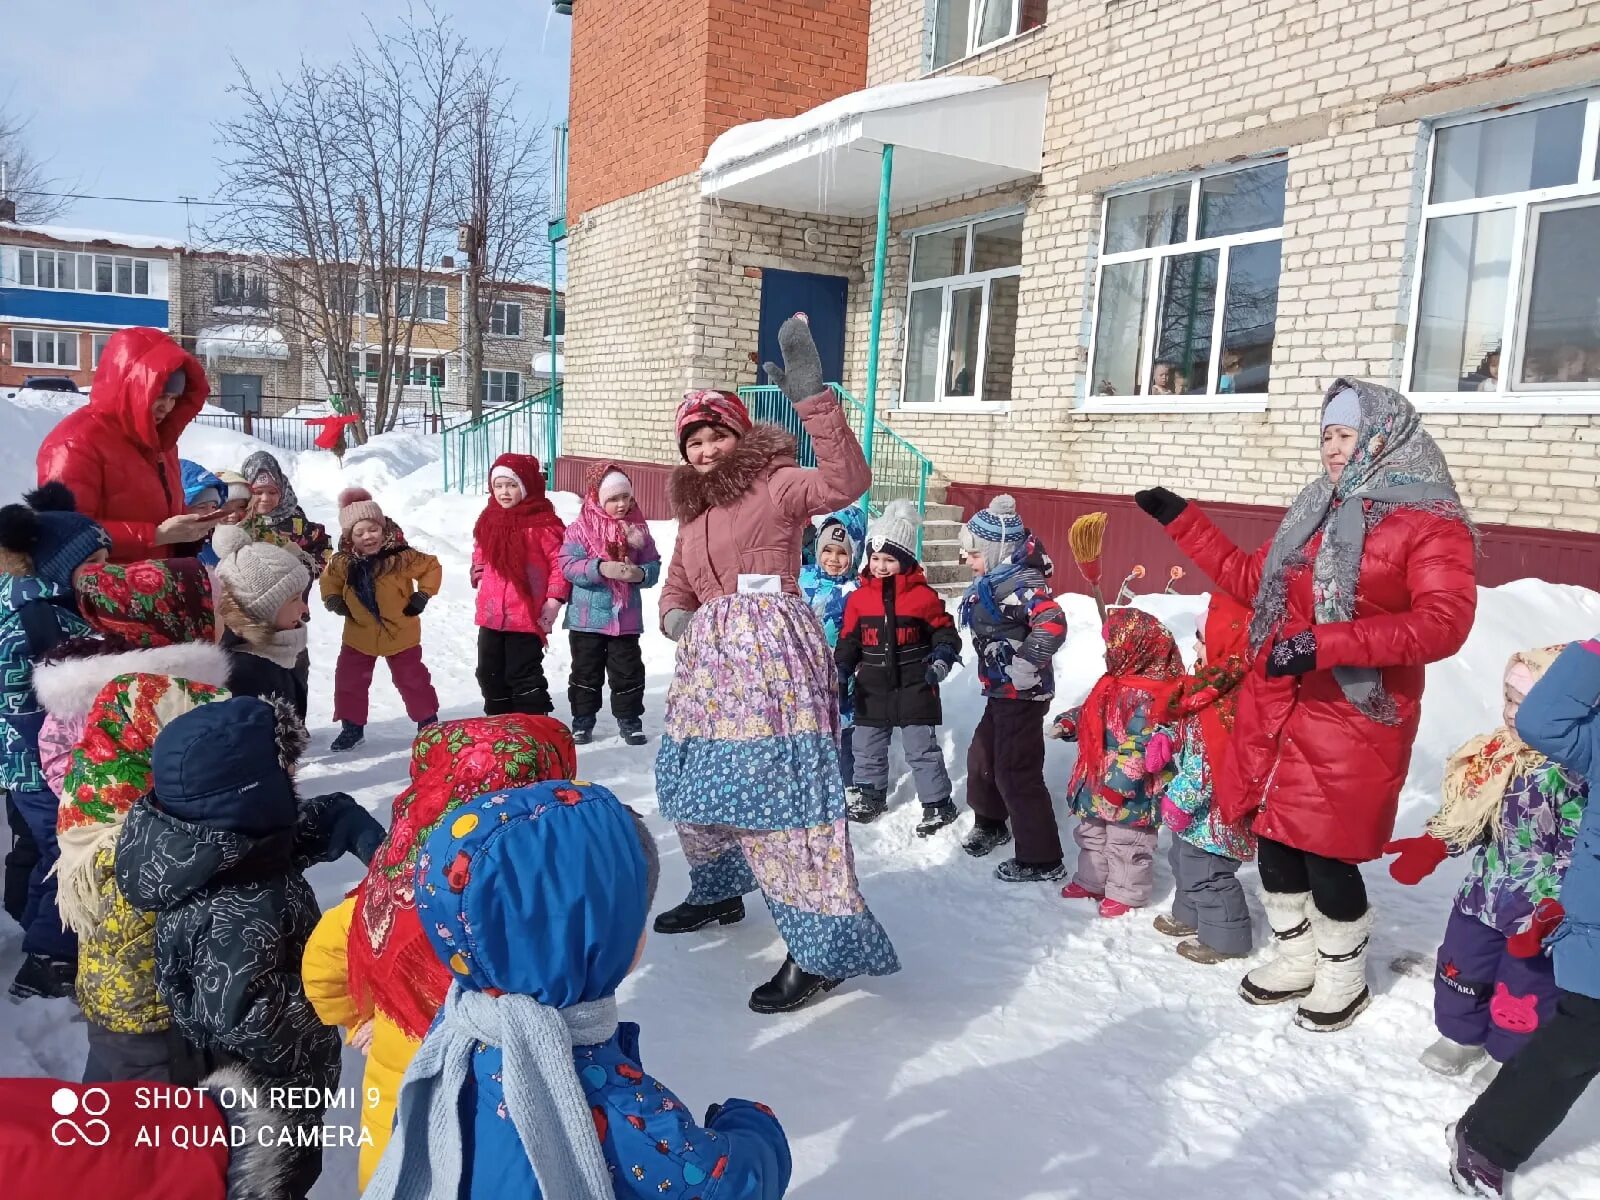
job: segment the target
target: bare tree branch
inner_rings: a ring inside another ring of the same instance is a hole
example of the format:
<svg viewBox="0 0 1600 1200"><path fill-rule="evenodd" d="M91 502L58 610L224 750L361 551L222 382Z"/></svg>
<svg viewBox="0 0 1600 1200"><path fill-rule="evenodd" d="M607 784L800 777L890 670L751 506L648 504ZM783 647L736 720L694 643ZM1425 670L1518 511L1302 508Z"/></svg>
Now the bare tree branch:
<svg viewBox="0 0 1600 1200"><path fill-rule="evenodd" d="M4 188L0 195L13 199L17 207L17 222L24 224L48 224L70 208L70 199L48 194L72 190L49 173L49 161L37 156L27 136L27 119L10 109L9 102L0 102L0 162L4 167Z"/></svg>

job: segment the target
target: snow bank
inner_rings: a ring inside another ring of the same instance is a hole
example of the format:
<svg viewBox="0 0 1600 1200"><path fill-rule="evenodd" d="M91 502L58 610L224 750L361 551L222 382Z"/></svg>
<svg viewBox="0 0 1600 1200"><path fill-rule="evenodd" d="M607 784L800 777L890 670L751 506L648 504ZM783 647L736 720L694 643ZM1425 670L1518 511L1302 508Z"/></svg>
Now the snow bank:
<svg viewBox="0 0 1600 1200"><path fill-rule="evenodd" d="M201 328L196 338L196 353L200 358L227 357L244 358L287 359L289 354L288 346L283 334L276 327L254 324L228 324Z"/></svg>

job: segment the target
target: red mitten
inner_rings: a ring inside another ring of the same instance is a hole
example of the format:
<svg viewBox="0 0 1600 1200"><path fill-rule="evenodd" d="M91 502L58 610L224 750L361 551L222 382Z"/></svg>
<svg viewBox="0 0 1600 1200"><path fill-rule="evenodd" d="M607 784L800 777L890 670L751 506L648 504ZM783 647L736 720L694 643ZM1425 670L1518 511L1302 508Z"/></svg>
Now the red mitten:
<svg viewBox="0 0 1600 1200"><path fill-rule="evenodd" d="M1507 939L1507 948L1510 954L1519 958L1534 958L1542 952L1544 940L1561 924L1565 917L1564 906L1558 901L1547 898L1539 902L1534 911L1529 927Z"/></svg>
<svg viewBox="0 0 1600 1200"><path fill-rule="evenodd" d="M1431 835L1426 835L1392 841L1384 844L1383 853L1398 855L1389 868L1391 876L1397 881L1405 885L1415 885L1428 876L1448 857L1448 847L1443 841Z"/></svg>

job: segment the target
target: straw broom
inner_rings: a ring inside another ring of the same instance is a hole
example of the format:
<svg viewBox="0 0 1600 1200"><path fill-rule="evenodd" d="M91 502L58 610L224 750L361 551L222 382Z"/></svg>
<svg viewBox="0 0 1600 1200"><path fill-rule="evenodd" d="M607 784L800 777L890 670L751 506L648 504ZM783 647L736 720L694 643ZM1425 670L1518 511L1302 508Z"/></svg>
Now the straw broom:
<svg viewBox="0 0 1600 1200"><path fill-rule="evenodd" d="M1085 579L1089 584L1102 620L1106 617L1106 606L1101 585L1101 559L1107 516L1104 512L1085 514L1073 522L1069 531L1069 545L1074 560Z"/></svg>

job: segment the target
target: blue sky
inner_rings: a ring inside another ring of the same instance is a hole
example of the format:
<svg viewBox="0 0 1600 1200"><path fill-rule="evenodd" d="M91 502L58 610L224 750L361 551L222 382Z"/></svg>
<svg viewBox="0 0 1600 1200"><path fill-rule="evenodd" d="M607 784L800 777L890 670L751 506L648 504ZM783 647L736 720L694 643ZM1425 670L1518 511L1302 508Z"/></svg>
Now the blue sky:
<svg viewBox="0 0 1600 1200"><path fill-rule="evenodd" d="M381 29L406 13L404 0L15 0L0 38L0 105L30 119L28 138L38 156L50 159L50 171L76 192L168 199L211 196L216 185L214 120L229 113L232 100L225 90L235 78L230 56L237 56L257 80L292 69L300 59L329 62L365 32L367 18ZM519 86L519 103L529 118L559 122L566 112L570 18L554 15L548 0L440 0L439 7L476 48L500 51L503 71ZM63 225L181 237L185 234L185 207L81 200L56 220Z"/></svg>

